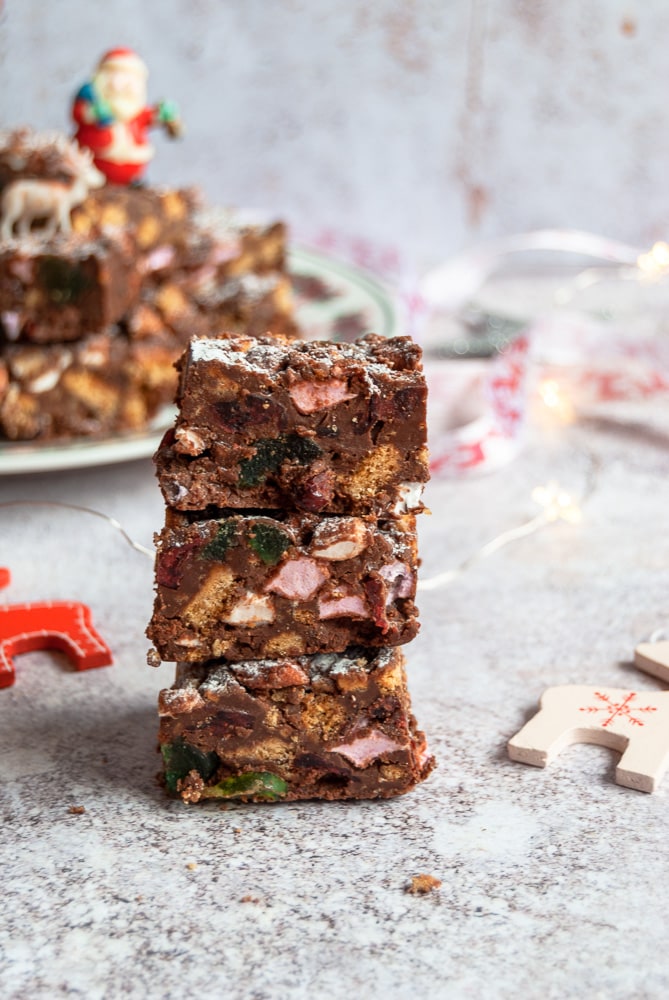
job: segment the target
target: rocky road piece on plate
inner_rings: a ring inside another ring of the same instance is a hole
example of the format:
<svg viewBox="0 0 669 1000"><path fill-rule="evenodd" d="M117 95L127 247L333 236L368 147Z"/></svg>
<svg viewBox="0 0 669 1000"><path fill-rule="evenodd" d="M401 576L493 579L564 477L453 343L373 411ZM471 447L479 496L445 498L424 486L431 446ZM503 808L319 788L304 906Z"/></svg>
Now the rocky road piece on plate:
<svg viewBox="0 0 669 1000"><path fill-rule="evenodd" d="M207 335L217 336L223 331L251 336L260 336L270 333L295 338L300 333L293 317L292 283L287 271L287 230L282 222L263 224L244 213L207 210L197 214L188 253L181 254L181 265L172 278L170 288L178 287L208 323ZM184 348L190 338L199 334L192 328L184 342ZM159 290L159 297L164 298L166 291L164 287Z"/></svg>
<svg viewBox="0 0 669 1000"><path fill-rule="evenodd" d="M233 661L346 650L349 645L392 646L408 642L417 634L419 626L415 603L417 554L415 519L413 515L387 520L365 517L295 513L240 514L229 510L201 519L168 509L165 528L157 537L156 577L157 591L153 617L147 633L164 661L201 661L221 656Z"/></svg>
<svg viewBox="0 0 669 1000"><path fill-rule="evenodd" d="M209 800L286 801L301 799L367 799L391 797L408 791L428 776L435 762L412 715L402 653L396 648L373 650L353 647L343 654L330 654L235 663L178 664L176 685L161 692L159 700L159 738L164 762L165 784L170 791L190 803Z"/></svg>
<svg viewBox="0 0 669 1000"><path fill-rule="evenodd" d="M192 287L218 287L229 281L250 275L263 276L286 273L286 227L281 221L264 222L233 210L216 210L206 207L197 189L107 186L90 192L84 203L73 210L72 225L74 232L89 239L124 234L132 244L139 271L145 280L161 279L165 274L172 274L179 286L188 281Z"/></svg>
<svg viewBox="0 0 669 1000"><path fill-rule="evenodd" d="M0 130L0 192L12 181L31 178L67 181L70 177L71 172L68 166L66 156L65 136L55 131L44 131L38 132L26 126Z"/></svg>
<svg viewBox="0 0 669 1000"><path fill-rule="evenodd" d="M290 339L298 336L298 329L293 317L289 278L279 273L261 276L251 274L214 284L191 275L167 270L143 284L139 300L124 319L123 325L130 338L139 339L164 327L172 331L179 349L173 360L178 360L192 337L247 336L281 335ZM177 389L177 375L173 372L172 400Z"/></svg>
<svg viewBox="0 0 669 1000"><path fill-rule="evenodd" d="M268 331L296 337L290 281L286 270L287 248L286 226L281 222L263 223L238 212L202 208L199 192L192 189L123 188L111 186L92 192L84 204L75 210L73 225L77 232L98 236L122 231L132 243L141 280L141 299L124 322L130 336L142 336L145 328L166 322L178 337L182 350L192 336L217 336L222 331L264 336Z"/></svg>
<svg viewBox="0 0 669 1000"><path fill-rule="evenodd" d="M6 342L53 343L74 341L87 334L105 329L122 317L138 298L140 281L129 241L120 234L114 238L101 237L93 242L73 234L66 236L61 234L48 239L4 240L0 246L0 339Z"/></svg>
<svg viewBox="0 0 669 1000"><path fill-rule="evenodd" d="M59 440L100 436L144 429L152 417L172 398L174 356L180 350L172 333L164 328L140 340L131 341L115 326L104 332L92 334L70 343L43 345L19 343L5 345L0 358L0 438L12 441Z"/></svg>
<svg viewBox="0 0 669 1000"><path fill-rule="evenodd" d="M211 504L230 508L300 510L313 513L376 514L386 516L423 509L420 496L428 475L426 440L426 383L422 372L420 348L408 337L385 339L372 333L351 344L320 342L262 345L241 337L228 340L193 339L182 360L178 402L180 409L175 428L166 435L156 455L157 474L167 505L180 510L202 510Z"/></svg>
<svg viewBox="0 0 669 1000"><path fill-rule="evenodd" d="M72 210L72 229L80 236L91 239L122 234L128 238L141 273L151 272L151 260L159 261L167 258L173 264L188 252L193 240L194 220L201 198L196 188L164 188L106 185L90 192L85 201Z"/></svg>

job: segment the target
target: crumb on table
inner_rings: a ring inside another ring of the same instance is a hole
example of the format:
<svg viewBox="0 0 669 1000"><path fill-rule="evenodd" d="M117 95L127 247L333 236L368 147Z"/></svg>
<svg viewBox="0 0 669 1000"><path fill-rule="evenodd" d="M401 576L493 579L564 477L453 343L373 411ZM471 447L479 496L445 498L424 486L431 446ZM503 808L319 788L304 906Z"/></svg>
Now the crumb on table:
<svg viewBox="0 0 669 1000"><path fill-rule="evenodd" d="M420 874L412 877L410 881L405 887L405 892L415 895L425 895L431 892L438 890L442 884L441 880L429 874Z"/></svg>

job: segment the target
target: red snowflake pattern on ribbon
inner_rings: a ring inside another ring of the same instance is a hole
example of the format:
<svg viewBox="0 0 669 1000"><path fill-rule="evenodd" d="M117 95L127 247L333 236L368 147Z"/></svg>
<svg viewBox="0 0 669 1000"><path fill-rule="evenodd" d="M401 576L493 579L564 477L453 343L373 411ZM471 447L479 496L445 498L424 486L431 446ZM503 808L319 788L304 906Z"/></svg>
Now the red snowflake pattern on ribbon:
<svg viewBox="0 0 669 1000"><path fill-rule="evenodd" d="M579 708L580 711L592 714L600 712L607 713L606 717L601 723L602 727L606 728L617 719L626 720L632 725L643 726L644 722L631 713L651 713L657 711L656 706L648 705L643 706L630 704L638 695L634 692L629 692L620 701L616 702L607 694L603 692L594 692L595 697L601 701L602 705L583 706Z"/></svg>
<svg viewBox="0 0 669 1000"><path fill-rule="evenodd" d="M480 418L433 442L430 467L433 474L440 472L463 474L503 464L515 455L520 445L526 417L525 398L529 359L530 341L528 335L520 335L495 358L485 381L486 410ZM430 391L439 390L438 376L428 371Z"/></svg>
<svg viewBox="0 0 669 1000"><path fill-rule="evenodd" d="M578 384L592 395L595 401L608 402L635 399L648 399L659 394L666 394L669 389L669 382L658 370L635 375L631 375L624 371L598 371L586 370L580 377Z"/></svg>

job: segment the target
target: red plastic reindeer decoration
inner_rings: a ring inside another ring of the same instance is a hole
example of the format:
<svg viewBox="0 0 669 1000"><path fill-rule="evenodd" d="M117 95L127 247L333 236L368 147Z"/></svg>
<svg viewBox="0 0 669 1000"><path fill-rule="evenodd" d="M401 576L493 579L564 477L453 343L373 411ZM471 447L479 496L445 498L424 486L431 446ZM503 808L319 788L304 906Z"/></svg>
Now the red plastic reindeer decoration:
<svg viewBox="0 0 669 1000"><path fill-rule="evenodd" d="M111 652L92 624L91 613L87 606L78 602L64 601L47 601L0 607L0 688L12 686L15 679L14 656L26 652L44 649L57 649L67 654L78 671L109 665L113 662ZM6 587L10 581L9 570L0 567L0 587Z"/></svg>

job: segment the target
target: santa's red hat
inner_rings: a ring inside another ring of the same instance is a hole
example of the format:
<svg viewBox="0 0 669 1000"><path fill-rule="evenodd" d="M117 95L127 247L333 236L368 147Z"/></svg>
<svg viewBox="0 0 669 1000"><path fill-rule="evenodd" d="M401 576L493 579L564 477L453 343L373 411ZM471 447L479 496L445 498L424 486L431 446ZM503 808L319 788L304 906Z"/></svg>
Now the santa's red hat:
<svg viewBox="0 0 669 1000"><path fill-rule="evenodd" d="M117 47L106 52L99 61L97 69L108 68L114 66L140 73L145 77L148 75L148 69L143 61L134 50L126 47Z"/></svg>

